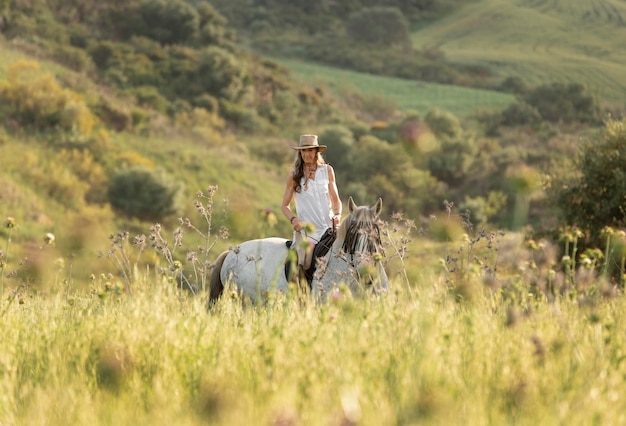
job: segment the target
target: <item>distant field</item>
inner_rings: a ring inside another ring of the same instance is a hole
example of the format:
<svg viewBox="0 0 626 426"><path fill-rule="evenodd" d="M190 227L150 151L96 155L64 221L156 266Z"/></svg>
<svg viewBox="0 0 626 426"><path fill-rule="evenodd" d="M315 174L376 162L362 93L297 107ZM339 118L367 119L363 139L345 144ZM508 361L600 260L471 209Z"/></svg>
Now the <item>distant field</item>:
<svg viewBox="0 0 626 426"><path fill-rule="evenodd" d="M348 88L367 94L384 96L394 100L400 110L415 110L425 113L432 108L439 108L461 116L470 114L478 110L489 109L500 109L508 105L514 98L510 95L498 92L454 86L426 83L394 78L382 77L292 60L285 60L273 59L288 67L292 72L295 78L308 82L319 82L327 85L332 89L338 91L342 88Z"/></svg>
<svg viewBox="0 0 626 426"><path fill-rule="evenodd" d="M441 21L418 31L412 36L415 47L437 46L443 50L450 61L471 64L486 64L500 76L518 76L534 85L551 82L577 82L585 84L595 94L603 99L623 105L626 98L626 2L622 0L478 0L467 5Z"/></svg>

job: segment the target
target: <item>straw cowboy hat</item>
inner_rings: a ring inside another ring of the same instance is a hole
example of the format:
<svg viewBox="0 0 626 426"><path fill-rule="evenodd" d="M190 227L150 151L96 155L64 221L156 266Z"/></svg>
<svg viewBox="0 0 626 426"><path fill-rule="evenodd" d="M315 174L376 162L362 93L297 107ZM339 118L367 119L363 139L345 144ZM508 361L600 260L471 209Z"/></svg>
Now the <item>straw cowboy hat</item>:
<svg viewBox="0 0 626 426"><path fill-rule="evenodd" d="M295 150L298 150L314 148L318 148L319 152L323 152L327 149L327 145L321 145L318 143L318 139L317 135L309 134L304 134L306 135L301 135L299 141L299 145L295 147L291 147Z"/></svg>

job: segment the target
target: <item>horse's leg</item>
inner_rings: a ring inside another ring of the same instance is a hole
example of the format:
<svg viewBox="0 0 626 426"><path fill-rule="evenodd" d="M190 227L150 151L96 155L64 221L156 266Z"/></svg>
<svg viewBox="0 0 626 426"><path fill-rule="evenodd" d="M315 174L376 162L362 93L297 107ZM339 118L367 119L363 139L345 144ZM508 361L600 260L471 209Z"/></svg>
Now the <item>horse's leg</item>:
<svg viewBox="0 0 626 426"><path fill-rule="evenodd" d="M214 264L210 279L210 286L209 301L208 306L210 307L221 295L223 291L224 286L221 280L221 269L223 265L225 259L229 251L226 251L219 255Z"/></svg>

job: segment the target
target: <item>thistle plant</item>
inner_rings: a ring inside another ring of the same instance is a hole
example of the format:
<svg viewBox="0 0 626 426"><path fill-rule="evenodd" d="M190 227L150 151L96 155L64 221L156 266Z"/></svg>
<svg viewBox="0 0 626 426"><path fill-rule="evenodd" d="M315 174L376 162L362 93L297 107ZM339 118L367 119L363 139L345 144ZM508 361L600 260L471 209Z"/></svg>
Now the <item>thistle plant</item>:
<svg viewBox="0 0 626 426"><path fill-rule="evenodd" d="M446 200L444 203L445 213L442 218L434 215L429 223L429 227L425 232L431 237L445 244L445 255L441 262L444 272L444 283L459 288L467 286L473 276L479 275L485 285L494 286L497 282L497 276L500 260L500 243L505 234L501 231L489 231L483 228L475 230L470 218L470 211L454 212L454 203ZM455 241L461 241L460 247L454 250L450 246ZM452 279L452 273L458 278L456 283Z"/></svg>
<svg viewBox="0 0 626 426"><path fill-rule="evenodd" d="M194 206L199 214L203 222L202 230L200 226L195 226L189 218L179 218L179 225L187 228L191 230L201 237L203 243L194 250L188 250L185 258L191 268L193 279L192 281L184 275L182 269L179 275L183 282L195 293L199 289L206 290L212 267L209 257L212 250L219 240L225 240L229 238L229 233L227 227L221 226L218 230L215 236L213 232L213 221L215 202L215 195L218 190L218 185L209 186L206 193L198 191L196 195L198 199L194 201ZM182 246L183 233L182 228L178 227L174 233L175 241L175 246ZM224 200L223 218L226 218L226 210L229 204ZM170 257L166 256L170 265L170 269L172 265Z"/></svg>
<svg viewBox="0 0 626 426"><path fill-rule="evenodd" d="M626 265L626 232L623 230L617 230L610 227L604 227L600 234L606 239L604 257L604 263L601 274L604 278L608 277L612 270L618 269L618 276L617 278L620 285L622 287L626 284L625 280L624 269Z"/></svg>
<svg viewBox="0 0 626 426"><path fill-rule="evenodd" d="M135 271L141 257L141 255L146 245L144 236L137 236L132 241L132 245L138 248L136 252L134 262L131 258L131 250L129 241L130 235L126 230L125 231L110 235L110 246L106 253L99 253L100 257L105 257L118 269L123 281L126 294L130 296L132 294L131 287L135 280L136 275Z"/></svg>
<svg viewBox="0 0 626 426"><path fill-rule="evenodd" d="M569 284L575 284L576 271L577 261L578 241L585 236L580 229L576 227L566 227L561 230L560 237L560 241L564 242L564 254L562 258L562 262L566 279Z"/></svg>
<svg viewBox="0 0 626 426"><path fill-rule="evenodd" d="M411 241L410 234L416 228L414 220L405 219L401 213L394 213L392 216L392 223L383 222L381 229L381 234L386 237L385 246L391 248L393 254L387 258L387 262L394 258L398 259L401 265L401 270L408 294L411 295L411 288L407 272L405 261L408 254L408 247Z"/></svg>
<svg viewBox="0 0 626 426"><path fill-rule="evenodd" d="M199 289L206 290L212 267L209 256L217 241L229 237L228 230L224 227L220 227L217 233L213 232L214 199L218 186L210 186L206 193L198 191L194 205L203 221L203 226L197 226L188 218L178 218L179 226L173 231L173 239L171 243L164 234L163 226L158 223L151 226L149 236L141 235L136 236L129 242L130 237L128 232L122 232L111 236L111 246L105 255L119 270L125 285L126 293L130 295L137 267L144 250L148 245L157 252L166 263L166 267L157 267L158 272L180 285L181 291L184 287L196 295ZM185 249L184 242L184 228L190 229L202 238L202 243L194 249L189 249L183 254L178 254ZM131 261L131 243L135 250L135 259Z"/></svg>

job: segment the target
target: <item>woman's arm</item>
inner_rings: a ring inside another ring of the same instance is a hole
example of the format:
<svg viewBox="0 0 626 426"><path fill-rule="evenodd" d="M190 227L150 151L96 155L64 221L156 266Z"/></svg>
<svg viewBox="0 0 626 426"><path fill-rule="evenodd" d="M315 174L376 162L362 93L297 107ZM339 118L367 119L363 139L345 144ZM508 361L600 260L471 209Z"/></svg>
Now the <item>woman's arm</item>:
<svg viewBox="0 0 626 426"><path fill-rule="evenodd" d="M334 170L331 165L327 165L328 169L329 185L328 185L330 201L333 214L332 220L335 226L337 226L341 218L342 210L342 206L337 187L336 182Z"/></svg>
<svg viewBox="0 0 626 426"><path fill-rule="evenodd" d="M294 230L299 231L301 227L300 221L291 209L291 204L293 200L294 194L294 185L293 176L294 172L292 170L288 175L282 202L281 210L286 218L290 221L294 228Z"/></svg>

